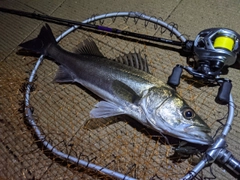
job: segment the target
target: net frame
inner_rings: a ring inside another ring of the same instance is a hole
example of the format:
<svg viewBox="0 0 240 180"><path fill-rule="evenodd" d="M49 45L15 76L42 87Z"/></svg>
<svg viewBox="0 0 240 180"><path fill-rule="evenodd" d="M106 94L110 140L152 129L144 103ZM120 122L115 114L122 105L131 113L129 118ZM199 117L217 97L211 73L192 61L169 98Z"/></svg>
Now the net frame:
<svg viewBox="0 0 240 180"><path fill-rule="evenodd" d="M46 149L50 150L56 156L79 165L84 166L93 170L99 171L112 177L120 179L136 179L120 173L119 172L113 171L105 167L102 167L97 165L77 158L64 153L58 150L53 146L46 140L44 135L36 124L30 104L30 95L33 81L38 68L43 60L45 55L41 55L38 60L28 80L28 83L26 87L25 98L24 102L25 104L25 116L28 121L28 123L34 130L36 135ZM217 137L214 144L207 150L203 159L184 177L181 179L191 179L195 176L208 164L212 163L216 160L219 153L219 148L224 148L223 145L224 140L231 128L231 126L234 116L234 104L233 99L231 94L230 97L230 101L228 105L228 116L227 121L222 132L220 136ZM92 17L81 22L84 23L90 23L98 20L102 20L106 18L123 17L141 19L150 22L152 22L166 28L168 30L174 35L182 42L186 42L186 38L173 26L157 18L148 16L142 13L136 12L113 12ZM56 38L57 43L58 42L70 33L79 27L77 25L71 27ZM209 156L213 157L213 159L209 160Z"/></svg>

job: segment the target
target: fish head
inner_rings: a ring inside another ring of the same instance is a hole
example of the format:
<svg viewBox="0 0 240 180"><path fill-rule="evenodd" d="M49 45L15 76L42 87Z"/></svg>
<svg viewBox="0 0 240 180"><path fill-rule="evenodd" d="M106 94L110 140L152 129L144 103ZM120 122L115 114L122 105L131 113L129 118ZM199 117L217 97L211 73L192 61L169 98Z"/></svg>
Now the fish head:
<svg viewBox="0 0 240 180"><path fill-rule="evenodd" d="M143 110L149 123L152 128L161 132L178 138L184 140L188 142L199 144L209 145L213 143L213 139L209 134L211 131L210 127L203 121L200 117L176 92L176 91L168 87L153 87L147 93L142 100Z"/></svg>

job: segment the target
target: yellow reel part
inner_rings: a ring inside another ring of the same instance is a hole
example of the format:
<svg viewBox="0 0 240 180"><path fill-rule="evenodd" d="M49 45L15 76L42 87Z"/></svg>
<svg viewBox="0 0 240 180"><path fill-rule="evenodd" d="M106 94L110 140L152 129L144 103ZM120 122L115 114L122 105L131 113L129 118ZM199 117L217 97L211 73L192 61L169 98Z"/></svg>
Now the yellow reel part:
<svg viewBox="0 0 240 180"><path fill-rule="evenodd" d="M214 42L214 48L221 48L226 49L230 51L232 51L234 46L234 39L231 38L227 36L220 36L216 38Z"/></svg>

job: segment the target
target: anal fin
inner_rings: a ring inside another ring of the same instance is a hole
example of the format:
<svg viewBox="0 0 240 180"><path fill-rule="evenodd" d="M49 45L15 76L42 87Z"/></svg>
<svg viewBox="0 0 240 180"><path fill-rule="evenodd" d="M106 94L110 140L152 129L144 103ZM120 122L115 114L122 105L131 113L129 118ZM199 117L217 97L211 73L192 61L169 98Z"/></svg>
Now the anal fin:
<svg viewBox="0 0 240 180"><path fill-rule="evenodd" d="M72 74L68 72L68 68L67 70L64 66L60 65L55 77L53 81L53 82L64 83L70 82L74 82L74 79L72 75L70 75Z"/></svg>

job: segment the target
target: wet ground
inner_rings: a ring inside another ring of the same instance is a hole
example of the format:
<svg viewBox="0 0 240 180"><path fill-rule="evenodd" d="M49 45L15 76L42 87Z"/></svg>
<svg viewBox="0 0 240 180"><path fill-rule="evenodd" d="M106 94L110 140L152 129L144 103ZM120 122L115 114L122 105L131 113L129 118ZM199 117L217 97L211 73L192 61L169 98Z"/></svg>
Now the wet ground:
<svg viewBox="0 0 240 180"><path fill-rule="evenodd" d="M33 111L33 118L47 141L63 153L139 179L179 179L194 167L190 162L190 158L173 162L168 157L173 154L172 147L178 141L174 140L170 146L162 137L130 119L123 116L115 118L89 120L89 112L99 100L85 89L75 84L58 84L52 83L58 66L47 59L42 62L37 71L30 97L30 105ZM23 105L26 83L33 68L38 59L36 55L23 54L18 55L19 48L18 44L36 36L44 22L8 14L0 13L0 126L0 179L107 179L107 176L70 163L55 156L43 147L40 141L34 134L33 130L25 121ZM169 23L176 23L180 32L190 39L194 39L201 30L213 27L224 27L232 29L238 32L240 28L238 21L240 17L240 1L191 1L187 0L175 1L127 1L123 0L117 1L75 1L71 0L51 1L10 0L8 1L0 1L0 7L11 8L19 10L44 14L72 20L82 21L98 14L126 11L137 11L153 17L160 18ZM150 72L161 80L165 82L176 64L185 64L185 59L175 49L164 46L159 43L151 44L115 36L109 36L104 33L95 33L91 31L76 30L64 38L59 44L66 50L73 51L82 40L91 37L96 43L102 53L109 58L114 58L129 52L140 51L142 56L147 56ZM178 92L195 110L207 123L212 129L212 136L221 125L217 120L225 123L228 108L224 105L217 105L214 100L219 87L210 87L191 80L188 74L184 72ZM163 32L164 29L142 20L119 17L115 19L106 19L100 22L105 26L161 37L171 38L171 32ZM239 116L237 112L231 130L227 137L228 148L236 158L240 160L239 129ZM214 164L208 167L199 174L199 178L210 177L218 179L236 179L236 177L223 167ZM240 105L239 94L239 72L238 68L229 68L228 74L223 76L232 80L233 86L232 93L237 109ZM66 27L49 23L56 37L67 29Z"/></svg>

